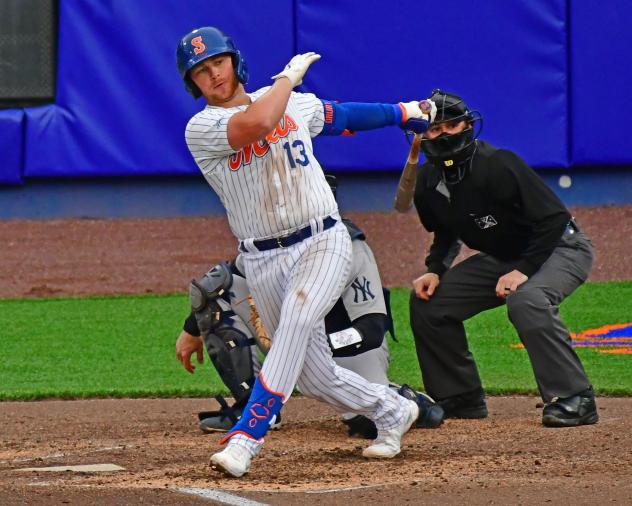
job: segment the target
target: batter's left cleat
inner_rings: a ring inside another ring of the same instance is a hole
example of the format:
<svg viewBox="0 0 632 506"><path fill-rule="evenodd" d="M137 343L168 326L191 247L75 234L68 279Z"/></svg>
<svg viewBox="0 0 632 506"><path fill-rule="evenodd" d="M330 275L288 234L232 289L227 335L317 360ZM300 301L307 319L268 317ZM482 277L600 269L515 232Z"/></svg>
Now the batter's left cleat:
<svg viewBox="0 0 632 506"><path fill-rule="evenodd" d="M367 458L392 458L399 454L401 450L401 438L410 428L417 419L419 415L419 408L416 402L408 399L405 400L406 410L402 424L392 429L386 430L382 430L378 429L378 436L375 440L372 445L364 449L362 455Z"/></svg>
<svg viewBox="0 0 632 506"><path fill-rule="evenodd" d="M225 449L213 455L210 460L210 465L227 475L233 477L241 477L249 471L252 458L250 451L244 446L229 443Z"/></svg>

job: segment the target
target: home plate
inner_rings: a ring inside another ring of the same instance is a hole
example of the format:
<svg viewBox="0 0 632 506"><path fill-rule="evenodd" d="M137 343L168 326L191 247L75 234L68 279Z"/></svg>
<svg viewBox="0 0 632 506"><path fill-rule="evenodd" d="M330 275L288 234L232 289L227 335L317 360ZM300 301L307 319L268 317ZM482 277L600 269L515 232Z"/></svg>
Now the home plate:
<svg viewBox="0 0 632 506"><path fill-rule="evenodd" d="M27 471L46 472L64 472L68 471L75 472L86 472L90 473L105 472L109 472L125 470L126 469L117 465L107 463L105 464L97 464L77 465L63 466L41 467L35 467L16 469L16 471L29 472Z"/></svg>

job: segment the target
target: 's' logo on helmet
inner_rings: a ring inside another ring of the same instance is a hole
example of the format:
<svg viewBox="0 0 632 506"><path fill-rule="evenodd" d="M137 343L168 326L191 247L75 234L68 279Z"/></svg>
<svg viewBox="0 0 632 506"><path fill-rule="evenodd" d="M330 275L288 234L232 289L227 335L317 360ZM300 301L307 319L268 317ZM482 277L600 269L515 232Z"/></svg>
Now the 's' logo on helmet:
<svg viewBox="0 0 632 506"><path fill-rule="evenodd" d="M194 52L196 55L201 53L205 51L206 47L202 41L202 38L203 37L199 36L192 39L191 38L191 43L194 47Z"/></svg>

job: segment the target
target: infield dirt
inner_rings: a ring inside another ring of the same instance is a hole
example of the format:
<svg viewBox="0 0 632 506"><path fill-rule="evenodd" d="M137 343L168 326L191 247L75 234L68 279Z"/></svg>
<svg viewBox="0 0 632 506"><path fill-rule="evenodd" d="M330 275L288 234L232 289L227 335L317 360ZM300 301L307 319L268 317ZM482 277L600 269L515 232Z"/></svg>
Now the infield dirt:
<svg viewBox="0 0 632 506"><path fill-rule="evenodd" d="M163 399L0 402L0 505L9 504L166 504L209 504L213 501L177 491L188 486L222 491L268 504L325 504L330 505L399 504L632 504L632 399L598 398L601 420L597 425L568 429L546 429L540 424L541 406L535 397L490 397L490 417L484 420L448 420L438 430L413 430L405 436L401 455L390 461L368 461L360 456L366 441L348 438L336 414L323 405L301 397L291 399L284 409L284 428L269 435L261 456L254 461L251 473L238 480L222 477L207 465L210 454L218 450L219 436L202 434L197 428L197 411L217 408L215 401L200 399ZM0 297L25 297L133 293L166 293L184 291L191 277L200 275L216 262L234 256L235 245L224 218L179 218L160 220L72 220L0 222L0 241L4 246L0 268ZM366 231L387 286L406 286L422 271L423 253L429 242L414 213L348 213ZM595 245L596 259L590 280L632 279L632 206L573 209L574 214ZM64 472L19 472L19 468L106 463L124 466L124 471L97 474Z"/></svg>

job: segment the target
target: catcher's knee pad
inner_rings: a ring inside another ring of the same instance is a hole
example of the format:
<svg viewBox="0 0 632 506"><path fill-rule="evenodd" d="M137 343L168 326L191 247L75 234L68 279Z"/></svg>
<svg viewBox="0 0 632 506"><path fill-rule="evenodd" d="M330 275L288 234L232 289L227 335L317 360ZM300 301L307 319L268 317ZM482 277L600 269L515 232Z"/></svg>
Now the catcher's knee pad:
<svg viewBox="0 0 632 506"><path fill-rule="evenodd" d="M276 420L281 410L284 400L284 396L267 388L260 375L255 383L249 400L238 422L221 441L221 445L225 443L233 436L237 434L243 434L255 440L260 440L264 437Z"/></svg>
<svg viewBox="0 0 632 506"><path fill-rule="evenodd" d="M195 314L198 325L201 333L208 332L219 320L219 310L216 305L216 302L232 284L232 275L230 267L227 263L220 263L211 269L199 280L192 280L189 287L189 296L192 309Z"/></svg>

